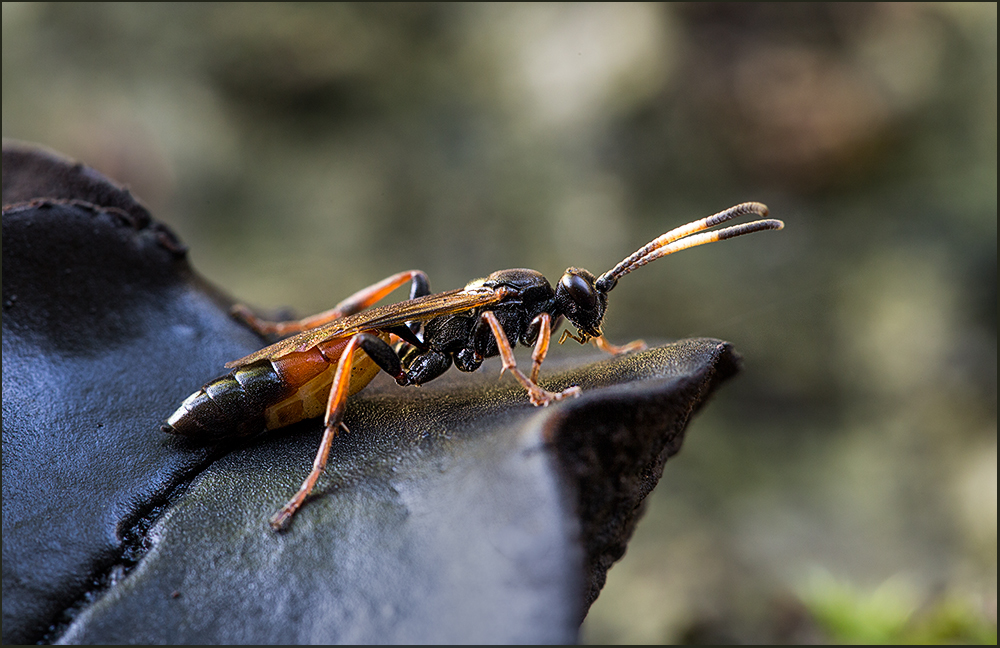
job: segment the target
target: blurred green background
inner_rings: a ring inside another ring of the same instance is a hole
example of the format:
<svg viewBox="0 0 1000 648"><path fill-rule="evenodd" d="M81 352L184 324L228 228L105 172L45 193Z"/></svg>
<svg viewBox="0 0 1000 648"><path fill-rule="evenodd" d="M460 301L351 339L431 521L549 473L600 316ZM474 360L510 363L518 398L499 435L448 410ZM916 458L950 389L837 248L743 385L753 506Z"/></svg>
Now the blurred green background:
<svg viewBox="0 0 1000 648"><path fill-rule="evenodd" d="M290 306L303 315L329 307L351 292L401 269L422 268L442 291L501 268L530 266L555 279L570 264L601 272L666 229L746 200L764 201L787 229L684 252L630 274L613 292L605 329L611 341L709 336L730 340L745 357L745 370L694 420L682 453L670 463L625 558L615 568L582 628L589 642L996 641L997 579L997 4L781 5L108 5L3 3L3 136L53 147L129 185L189 246L194 267L227 292L264 310Z"/></svg>

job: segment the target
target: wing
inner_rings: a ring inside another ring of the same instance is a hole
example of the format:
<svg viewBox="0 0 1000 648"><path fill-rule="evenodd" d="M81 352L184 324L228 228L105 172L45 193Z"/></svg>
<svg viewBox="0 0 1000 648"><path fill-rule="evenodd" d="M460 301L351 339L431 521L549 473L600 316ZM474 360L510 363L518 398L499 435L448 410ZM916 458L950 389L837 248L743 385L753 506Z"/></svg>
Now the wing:
<svg viewBox="0 0 1000 648"><path fill-rule="evenodd" d="M459 313L498 303L505 296L503 291L482 288L473 290L459 289L430 295L393 304L375 307L354 315L344 317L285 339L225 365L228 369L240 367L262 359L279 358L293 352L301 352L329 339L351 336L358 333L397 326L414 321L426 321L439 316Z"/></svg>

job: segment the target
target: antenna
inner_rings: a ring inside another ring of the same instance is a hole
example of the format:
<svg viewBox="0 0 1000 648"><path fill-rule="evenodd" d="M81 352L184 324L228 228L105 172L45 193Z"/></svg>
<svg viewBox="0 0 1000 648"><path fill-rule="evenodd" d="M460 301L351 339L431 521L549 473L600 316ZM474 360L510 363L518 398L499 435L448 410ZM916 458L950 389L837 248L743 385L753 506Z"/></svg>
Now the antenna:
<svg viewBox="0 0 1000 648"><path fill-rule="evenodd" d="M763 230L780 230L785 226L782 221L774 219L765 219L737 225L709 232L704 231L719 224L744 215L767 216L769 210L764 204L757 202L745 202L713 215L684 225L669 231L642 247L598 278L595 285L598 290L605 293L614 288L620 278L635 269L662 257L688 248L719 241Z"/></svg>

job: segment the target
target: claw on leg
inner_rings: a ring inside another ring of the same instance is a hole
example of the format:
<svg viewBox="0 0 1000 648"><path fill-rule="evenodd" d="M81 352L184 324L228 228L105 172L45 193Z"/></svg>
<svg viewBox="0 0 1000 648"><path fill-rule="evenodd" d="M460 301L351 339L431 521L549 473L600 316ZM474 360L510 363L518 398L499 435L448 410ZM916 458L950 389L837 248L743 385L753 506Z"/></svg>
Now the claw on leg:
<svg viewBox="0 0 1000 648"><path fill-rule="evenodd" d="M532 404L536 406L546 406L553 402L559 401L569 397L578 397L583 393L579 386L572 386L560 392L550 392L536 385L540 393L536 394L534 390L529 390L529 398Z"/></svg>

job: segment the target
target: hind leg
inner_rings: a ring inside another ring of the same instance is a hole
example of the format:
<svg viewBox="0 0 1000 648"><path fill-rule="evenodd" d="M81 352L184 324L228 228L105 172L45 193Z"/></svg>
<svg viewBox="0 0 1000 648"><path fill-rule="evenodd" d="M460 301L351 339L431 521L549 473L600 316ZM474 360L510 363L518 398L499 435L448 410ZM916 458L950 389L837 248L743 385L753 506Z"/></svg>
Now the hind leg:
<svg viewBox="0 0 1000 648"><path fill-rule="evenodd" d="M350 296L331 309L303 319L278 322L268 321L258 317L247 307L241 304L234 305L231 310L232 315L241 320L259 334L266 336L273 335L283 337L317 327L339 318L357 313L370 307L407 282L411 283L410 299L430 294L428 276L421 270L410 270L393 275L378 283L363 289Z"/></svg>
<svg viewBox="0 0 1000 648"><path fill-rule="evenodd" d="M339 359L327 403L324 419L324 433L310 472L295 495L270 519L270 525L276 531L283 531L287 529L293 516L299 510L315 487L317 481L325 469L333 441L342 429L347 430L343 423L343 418L351 386L351 374L354 353L358 350L363 350L371 361L398 380L404 375L398 356L386 342L374 335L363 333L351 338Z"/></svg>

